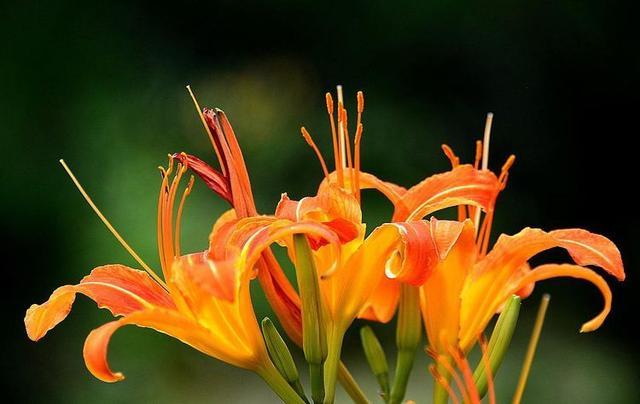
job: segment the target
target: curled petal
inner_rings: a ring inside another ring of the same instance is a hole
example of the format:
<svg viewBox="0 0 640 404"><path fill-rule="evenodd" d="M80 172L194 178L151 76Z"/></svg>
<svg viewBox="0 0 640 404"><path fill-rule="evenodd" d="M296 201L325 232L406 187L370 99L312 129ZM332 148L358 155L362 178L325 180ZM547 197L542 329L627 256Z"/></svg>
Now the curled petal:
<svg viewBox="0 0 640 404"><path fill-rule="evenodd" d="M418 286L425 282L438 262L445 260L447 256L459 238L465 226L472 226L468 220L463 223L454 221L439 221L433 218L429 221L424 221L389 224L397 227L401 240L399 247L395 252L392 260L387 266L386 273L387 277Z"/></svg>
<svg viewBox="0 0 640 404"><path fill-rule="evenodd" d="M113 333L121 326L125 323L118 321L113 321L93 330L86 339L83 350L83 355L85 359L85 363L88 369L92 374L101 381L110 383L120 381L124 379L124 375L120 372L114 372L110 369L107 358L108 343Z"/></svg>
<svg viewBox="0 0 640 404"><path fill-rule="evenodd" d="M334 317L348 323L358 315L386 320L392 316L397 299L392 295L385 296L382 300L374 294L385 291L379 289L385 275L389 278L419 286L430 276L433 269L455 242L457 235L445 236L440 233L460 233L460 229L444 220L440 226L434 218L432 222L422 221L403 223L387 223L375 229L349 258L345 265L330 278L331 288L327 295L332 297L329 301L330 310ZM384 303L391 307L380 308Z"/></svg>
<svg viewBox="0 0 640 404"><path fill-rule="evenodd" d="M319 223L313 222L301 222L295 223L285 220L279 220L255 233L253 237L248 241L243 249L240 260L240 267L247 269L252 268L265 250L272 244L277 242L292 246L292 236L295 234L304 234L310 237L326 240L333 251L334 263L331 268L325 268L325 274L333 272L340 261L341 252L339 239L335 232L329 227ZM293 247L288 249L293 252Z"/></svg>
<svg viewBox="0 0 640 404"><path fill-rule="evenodd" d="M397 207L394 216L394 221L402 221L411 216L418 219L425 216L413 214L417 210L432 210L428 206L450 198L461 198L473 201L487 210L492 206L500 189L500 184L497 177L491 172L486 170L478 170L469 165L461 165L447 172L431 176L408 190L401 198L402 204Z"/></svg>
<svg viewBox="0 0 640 404"><path fill-rule="evenodd" d="M276 217L296 222L309 221L315 221L332 229L338 237L341 243L347 243L358 237L361 232L361 212L359 203L354 197L335 186L322 187L317 197L306 197L299 201L290 200L286 194L282 194L275 213ZM328 239L312 235L307 235L311 248L315 250L327 244Z"/></svg>
<svg viewBox="0 0 640 404"><path fill-rule="evenodd" d="M398 230L399 242L386 266L385 273L388 278L409 283L415 286L422 284L429 275L437 263L439 256L437 248L431 232L431 226L430 222L420 221L415 222L399 223L388 224L384 226L394 226Z"/></svg>
<svg viewBox="0 0 640 404"><path fill-rule="evenodd" d="M135 312L115 321L106 324L92 331L88 336L84 344L83 354L87 368L95 377L105 382L116 382L125 378L122 373L112 371L107 361L108 345L113 333L124 325L131 324L141 327L151 328L175 338L206 354L236 366L252 369L258 364L261 352L247 350L236 342L226 340L202 327L197 323L174 310L156 309Z"/></svg>
<svg viewBox="0 0 640 404"><path fill-rule="evenodd" d="M121 265L107 265L96 268L77 285L66 285L55 290L47 302L40 305L33 304L27 311L25 318L25 326L30 339L37 341L64 319L70 311L75 298L75 293L82 293L94 300L100 308L107 308L115 316L128 314L140 310L155 307L175 308L174 303L167 291L154 281L146 272L137 270Z"/></svg>
<svg viewBox="0 0 640 404"><path fill-rule="evenodd" d="M582 325L580 332L590 332L599 328L611 310L612 294L610 289L605 280L591 269L571 264L547 264L536 267L521 279L517 287L521 287L528 284L547 279L562 277L568 277L582 279L592 283L598 288L602 295L604 300L604 307L600 313L595 317Z"/></svg>
<svg viewBox="0 0 640 404"><path fill-rule="evenodd" d="M488 322L492 316L502 305L509 295L502 293L507 290L511 293L529 293L533 287L532 283L541 275L531 271L527 271L525 265L528 260L535 255L550 248L559 247L565 248L578 264L602 266L606 271L615 275L621 280L625 275L619 252L613 243L602 236L578 229L560 230L547 233L539 229L526 228L514 236L500 236L492 251L476 264L462 294L463 303L462 320L466 330L461 330L461 340L468 344L472 343ZM598 279L594 284L601 285ZM589 268L583 270L592 272Z"/></svg>
<svg viewBox="0 0 640 404"><path fill-rule="evenodd" d="M186 153L177 153L172 156L192 170L201 178L208 188L212 190L227 202L232 203L232 197L230 185L228 179L222 174L197 157Z"/></svg>
<svg viewBox="0 0 640 404"><path fill-rule="evenodd" d="M607 238L601 235L592 233L582 229L563 229L549 232L560 243L563 248L567 249L574 261L580 265L596 265L604 269L621 281L625 279L624 269L620 252L614 243Z"/></svg>
<svg viewBox="0 0 640 404"><path fill-rule="evenodd" d="M595 265L599 266L620 279L624 279L624 270L620 253L613 243L603 236L580 229L557 230L548 233L539 229L526 228L514 236L501 235L491 252L474 268L474 274L478 276L488 271L496 271L508 275L535 255L545 250L556 247L561 247L567 250L574 260L581 265Z"/></svg>

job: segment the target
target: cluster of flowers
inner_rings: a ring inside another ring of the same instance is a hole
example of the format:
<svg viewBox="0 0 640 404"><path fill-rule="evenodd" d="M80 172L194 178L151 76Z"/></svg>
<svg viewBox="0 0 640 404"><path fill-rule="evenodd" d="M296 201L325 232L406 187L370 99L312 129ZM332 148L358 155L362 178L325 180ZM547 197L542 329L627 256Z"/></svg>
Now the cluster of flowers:
<svg viewBox="0 0 640 404"><path fill-rule="evenodd" d="M612 295L606 281L588 266L598 266L621 281L625 277L621 256L615 245L607 238L581 229L544 230L527 228L512 236L501 235L490 250L489 243L497 196L504 189L514 157L509 157L498 176L488 169L489 115L484 141L477 141L475 164L463 164L448 146L442 146L452 165L452 170L429 177L409 189L381 180L361 170L360 146L363 130L364 96L358 92L355 132L351 138L340 88L336 104L329 92L325 96L331 126L333 150L332 172L304 126L301 133L317 155L324 174L316 195L294 200L283 194L273 215L258 214L243 156L230 122L222 110L201 109L193 98L218 159L219 170L187 152L171 155L167 169L162 168L157 228L162 276L158 275L136 255L101 214L65 165L84 197L145 270L119 265L98 266L77 285L66 285L55 290L47 302L29 307L24 321L30 339L37 341L66 317L78 292L87 296L118 318L90 332L82 350L88 370L105 383L123 380L123 374L111 371L107 361L107 345L113 333L123 325L132 324L163 332L214 358L258 373L285 402L308 402L286 345L268 318L259 326L252 305L248 284L257 279L288 338L303 349L309 367L313 402L333 403L338 380L356 402L368 402L340 359L343 336L356 318L387 323L398 313L397 334L398 362L391 388L384 353L368 327L362 331L364 350L380 385L382 398L389 403L401 403L424 326L428 340L428 353L434 358L435 402L446 402L448 397L477 403L489 389L494 402L491 376L497 369L482 335L490 320L513 301L530 295L536 282L553 277L569 277L587 280L599 289L604 299L604 310L583 325L581 331L597 330L610 311ZM180 247L180 220L184 203L191 190L194 176L180 194L181 177L190 170L232 207L218 218L211 231L208 250L184 255ZM376 189L395 206L391 220L367 233L362 217L360 196L363 189ZM527 261L541 251L556 247L567 250L574 264L549 264L531 268ZM275 243L285 247L296 268L297 289L285 275L270 248ZM482 384L472 373L465 355L479 343L483 351ZM451 207L458 209L458 220L437 220L432 214Z"/></svg>

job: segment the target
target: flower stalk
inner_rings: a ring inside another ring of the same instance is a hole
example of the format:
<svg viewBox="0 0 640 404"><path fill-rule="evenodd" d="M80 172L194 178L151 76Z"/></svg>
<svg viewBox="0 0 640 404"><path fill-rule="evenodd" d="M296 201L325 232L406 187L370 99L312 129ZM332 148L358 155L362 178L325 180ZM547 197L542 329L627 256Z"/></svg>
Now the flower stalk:
<svg viewBox="0 0 640 404"><path fill-rule="evenodd" d="M303 388L300 380L298 371L291 354L285 342L270 319L267 317L262 320L261 325L267 349L272 361L281 374L290 385L303 400L307 402Z"/></svg>
<svg viewBox="0 0 640 404"><path fill-rule="evenodd" d="M513 295L506 304L497 321L489 341L487 351L488 363L491 377L495 377L510 344L512 336L516 327L521 304L521 300L519 296ZM487 391L488 383L485 361L481 361L474 372L473 379L479 394L480 398L484 397Z"/></svg>
<svg viewBox="0 0 640 404"><path fill-rule="evenodd" d="M313 403L323 403L325 396L325 390L323 378L323 368L327 353L327 340L325 328L325 314L322 306L317 271L306 236L299 234L293 235L296 258L296 272L302 307L301 311L303 322L303 351L309 367Z"/></svg>
<svg viewBox="0 0 640 404"><path fill-rule="evenodd" d="M255 371L283 401L284 403L291 404L305 404L307 400L303 400L295 390L291 386L280 373L278 369L269 360L262 368Z"/></svg>
<svg viewBox="0 0 640 404"><path fill-rule="evenodd" d="M398 353L393 383L389 399L389 403L396 404L401 403L405 395L409 378L413 365L416 351L420 343L422 332L422 327L419 298L419 288L405 284L401 288L396 338L396 342Z"/></svg>
<svg viewBox="0 0 640 404"><path fill-rule="evenodd" d="M366 358L372 371L378 382L381 392L380 391L382 397L385 402L388 400L390 390L389 381L388 363L383 349L378 339L370 326L364 326L360 331L361 341Z"/></svg>

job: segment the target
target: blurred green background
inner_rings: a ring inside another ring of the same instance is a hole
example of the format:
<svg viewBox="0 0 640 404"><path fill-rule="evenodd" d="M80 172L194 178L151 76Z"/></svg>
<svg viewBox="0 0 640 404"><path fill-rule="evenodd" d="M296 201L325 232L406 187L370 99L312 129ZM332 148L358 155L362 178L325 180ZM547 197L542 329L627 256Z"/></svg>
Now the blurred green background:
<svg viewBox="0 0 640 404"><path fill-rule="evenodd" d="M594 287L576 281L556 280L542 283L524 304L520 325L497 381L500 402L510 400L541 292L552 293L551 305L525 397L525 403L632 403L638 400L638 342L633 330L639 306L635 269L639 261L636 205L628 198L638 185L637 169L630 166L636 154L639 59L637 49L637 3L620 1L494 2L360 2L346 3L293 1L255 2L87 2L63 0L54 2L18 1L0 4L0 117L1 149L6 165L0 173L4 257L2 359L3 401L63 403L133 403L276 402L255 375L228 367L156 332L127 327L113 338L110 355L112 367L128 375L125 381L111 386L93 379L84 367L81 352L85 335L110 317L81 296L68 319L36 345L27 339L21 321L29 304L44 301L56 286L76 282L97 265L116 262L135 265L82 200L56 160L65 158L102 210L145 259L156 264L155 218L159 177L155 166L166 163L166 153L186 150L211 161L215 159L184 86L191 83L202 104L226 110L243 146L260 211L271 213L282 191L296 198L313 192L322 176L318 163L298 133L301 123L308 127L323 150L330 150L323 94L341 82L353 109L356 90L364 90L366 97L363 169L405 186L449 167L438 146L445 141L467 160L473 158L473 141L481 136L485 112L495 112L491 157L494 170L513 152L518 156L507 191L500 198L494 233L514 233L527 225L547 229L580 226L610 236L621 248L629 279L621 285L611 278L615 308L601 331L579 336L578 326L599 310L602 302ZM198 182L184 214L184 251L204 250L210 226L226 206ZM370 395L375 396L374 378L365 369L356 333L348 334L344 358ZM426 370L427 357L420 354L407 398L430 402L431 381ZM389 217L390 207L377 195L366 195L363 209L371 227ZM376 327L393 355L393 326ZM258 287L254 294L259 317L269 313ZM535 262L567 258L554 251Z"/></svg>

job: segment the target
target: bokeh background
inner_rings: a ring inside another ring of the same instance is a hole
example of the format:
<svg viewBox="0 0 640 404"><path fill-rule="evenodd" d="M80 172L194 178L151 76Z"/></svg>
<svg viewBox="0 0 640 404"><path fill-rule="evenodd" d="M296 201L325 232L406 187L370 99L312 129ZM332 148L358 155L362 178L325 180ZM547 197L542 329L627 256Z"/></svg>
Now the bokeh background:
<svg viewBox="0 0 640 404"><path fill-rule="evenodd" d="M112 339L111 366L128 374L127 381L111 386L94 380L84 367L81 352L85 335L110 317L80 296L70 317L37 345L27 340L21 321L29 304L44 301L56 286L75 282L97 265L117 262L135 265L83 201L57 162L63 156L104 212L146 260L156 264L155 223L159 164L165 164L167 153L185 150L213 161L214 156L184 86L191 83L203 105L220 107L229 114L243 147L261 212L271 212L282 191L296 198L313 192L322 175L318 163L298 133L303 123L326 152L330 141L322 94L343 83L352 108L356 89L366 91L363 168L405 186L449 167L438 146L445 141L467 160L473 158L474 139L481 137L485 113L495 112L490 166L497 170L509 153L518 155L507 190L500 198L494 233L514 233L527 225L549 229L579 226L610 236L621 248L629 278L622 285L609 278L614 292L614 310L602 329L590 334L578 335L579 325L600 310L601 300L594 287L577 281L557 280L542 283L524 304L519 326L505 363L497 377L499 400L510 400L541 293L552 293L551 304L524 402L634 403L638 401L638 336L633 332L639 308L636 187L638 86L637 3L620 1L492 2L313 2L307 1L113 2L50 1L3 1L0 6L0 128L4 166L0 172L3 242L2 401L64 403L135 403L276 402L256 376L219 363L163 335L133 327L123 329ZM199 182L185 211L183 244L188 252L204 249L212 222L227 207ZM348 335L344 357L369 394L375 395L374 380L365 367L356 332ZM430 401L431 381L426 372L427 358L419 354L408 396L420 403ZM391 208L377 195L365 197L365 217L372 227L387 218ZM376 327L393 358L393 327ZM254 295L259 316L270 313L258 288ZM554 251L535 262L566 257Z"/></svg>

